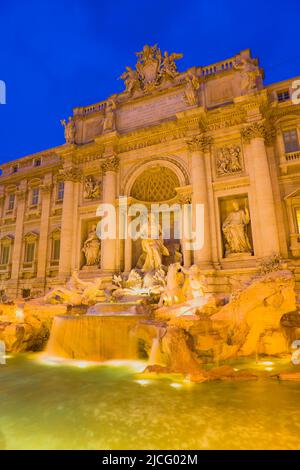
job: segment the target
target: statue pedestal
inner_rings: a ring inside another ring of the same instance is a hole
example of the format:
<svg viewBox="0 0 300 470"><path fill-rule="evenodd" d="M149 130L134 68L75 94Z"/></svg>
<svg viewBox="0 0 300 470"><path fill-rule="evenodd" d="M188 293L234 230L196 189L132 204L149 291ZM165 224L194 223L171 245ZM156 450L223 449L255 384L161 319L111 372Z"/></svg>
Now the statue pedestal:
<svg viewBox="0 0 300 470"><path fill-rule="evenodd" d="M97 266L84 266L78 273L79 278L86 281L92 281L97 278L101 278L102 280L102 284L103 288L104 288L112 283L112 273L103 273L99 267Z"/></svg>
<svg viewBox="0 0 300 470"><path fill-rule="evenodd" d="M252 254L250 252L248 253L244 252L246 253L231 253L227 255L226 255L225 259L228 260L226 259L242 260L251 258Z"/></svg>
<svg viewBox="0 0 300 470"><path fill-rule="evenodd" d="M82 267L81 271L90 272L99 272L100 274L100 269L98 265L91 265L89 266L87 265Z"/></svg>

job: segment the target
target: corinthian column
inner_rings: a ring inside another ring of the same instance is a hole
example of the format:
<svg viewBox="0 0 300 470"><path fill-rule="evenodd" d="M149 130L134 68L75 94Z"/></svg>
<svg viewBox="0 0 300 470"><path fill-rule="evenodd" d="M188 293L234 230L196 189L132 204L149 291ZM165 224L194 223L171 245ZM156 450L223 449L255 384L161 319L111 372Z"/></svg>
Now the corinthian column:
<svg viewBox="0 0 300 470"><path fill-rule="evenodd" d="M202 248L196 248L193 250L194 258L194 263L203 268L207 268L211 267L211 242L210 231L209 214L208 197L206 173L205 162L205 153L210 151L211 142L211 138L203 134L200 134L187 141L191 159L191 170L192 196L193 226L193 232L204 230L204 243ZM203 205L204 211L204 227L199 226L199 222L196 221L196 210L197 204Z"/></svg>
<svg viewBox="0 0 300 470"><path fill-rule="evenodd" d="M26 187L27 185L26 181L22 181L19 188L16 192L17 202L16 220L15 233L15 237L13 251L12 256L12 260L11 281L16 281L19 277L20 266L21 260L22 244L23 236L23 229L25 210ZM16 290L15 294L17 294L17 284L16 286Z"/></svg>
<svg viewBox="0 0 300 470"><path fill-rule="evenodd" d="M279 252L279 241L272 184L269 167L267 154L265 144L271 138L272 134L271 129L267 128L263 123L256 122L242 129L241 133L245 143L249 145L247 150L249 161L249 165L253 169L250 173L250 181L255 193L256 203L256 212L259 226L258 230L260 238L259 243L261 253L258 253L259 256L268 256Z"/></svg>
<svg viewBox="0 0 300 470"><path fill-rule="evenodd" d="M102 165L103 179L103 204L111 204L115 209L115 202L117 193L117 189L116 178L119 167L119 160L117 156L113 156L106 159ZM116 268L116 239L105 239L101 241L101 270L104 272L113 273Z"/></svg>
<svg viewBox="0 0 300 470"><path fill-rule="evenodd" d="M64 183L64 193L62 213L61 234L60 252L59 269L59 277L64 278L70 275L71 271L72 242L73 238L73 217L74 183L80 179L80 175L78 169L73 167L67 167L62 170L61 173Z"/></svg>
<svg viewBox="0 0 300 470"><path fill-rule="evenodd" d="M40 232L39 243L38 247L37 268L37 278L44 281L45 283L47 255L48 237L49 223L51 190L52 186L51 182L52 178L51 173L48 177L49 178L45 177L44 183L41 187L41 194L42 198L41 205L41 211Z"/></svg>

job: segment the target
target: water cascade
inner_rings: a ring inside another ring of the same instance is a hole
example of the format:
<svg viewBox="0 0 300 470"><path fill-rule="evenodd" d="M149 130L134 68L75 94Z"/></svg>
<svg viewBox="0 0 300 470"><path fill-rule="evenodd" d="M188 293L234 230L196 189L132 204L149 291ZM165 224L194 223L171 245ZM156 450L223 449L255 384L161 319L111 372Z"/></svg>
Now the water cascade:
<svg viewBox="0 0 300 470"><path fill-rule="evenodd" d="M58 316L54 318L49 341L47 347L47 354L60 357L84 360L97 361L105 361L117 359L128 360L139 359L138 348L138 340L133 332L136 325L144 317L141 315L128 314L108 315L91 315L72 316Z"/></svg>

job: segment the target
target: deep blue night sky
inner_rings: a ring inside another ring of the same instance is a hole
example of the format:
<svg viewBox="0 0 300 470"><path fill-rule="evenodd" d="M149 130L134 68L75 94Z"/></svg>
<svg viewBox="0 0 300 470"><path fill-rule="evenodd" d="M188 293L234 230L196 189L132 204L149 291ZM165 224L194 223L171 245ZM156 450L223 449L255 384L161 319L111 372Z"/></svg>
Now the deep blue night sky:
<svg viewBox="0 0 300 470"><path fill-rule="evenodd" d="M205 65L231 56L243 49L250 47L254 56L258 56L266 74L265 84L300 75L300 50L299 46L300 12L300 0L271 1L267 0L235 1L213 0L132 1L58 0L0 0L0 79L7 83L7 105L0 105L0 162L7 161L63 143L63 130L59 120L70 115L73 107L87 105L104 99L112 93L123 91L123 82L117 79L128 65L135 65L134 52L141 50L143 45L158 43L160 49L184 53L184 58L178 62L180 71L195 65Z"/></svg>

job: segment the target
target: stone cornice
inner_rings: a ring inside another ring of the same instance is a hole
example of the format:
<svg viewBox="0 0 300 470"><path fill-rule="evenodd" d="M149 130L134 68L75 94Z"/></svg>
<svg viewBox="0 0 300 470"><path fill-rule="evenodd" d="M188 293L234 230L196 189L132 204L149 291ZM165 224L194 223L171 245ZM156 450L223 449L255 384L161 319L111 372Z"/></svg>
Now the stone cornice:
<svg viewBox="0 0 300 470"><path fill-rule="evenodd" d="M225 191L234 189L242 187L246 187L250 185L250 180L248 176L244 176L240 177L233 177L233 178L220 181L216 181L212 183L213 185L213 189L216 191Z"/></svg>

